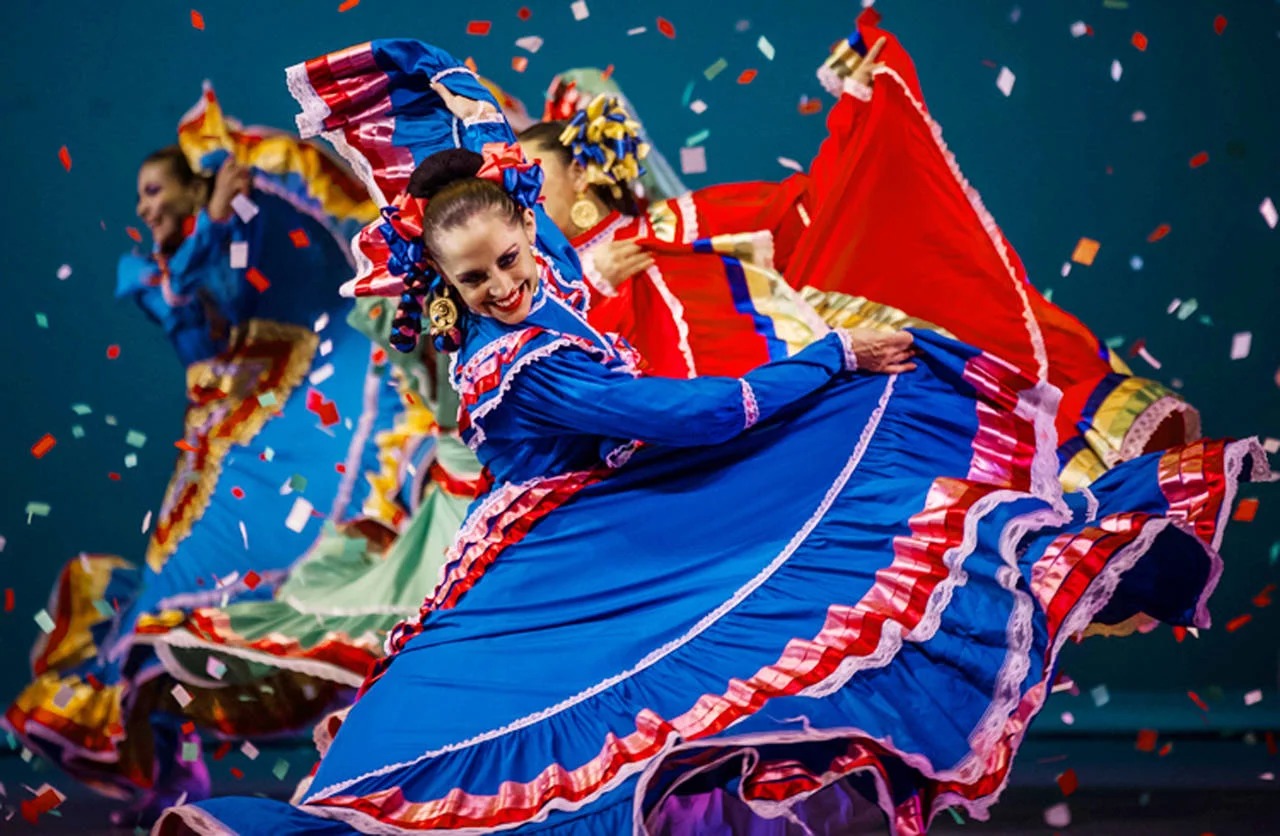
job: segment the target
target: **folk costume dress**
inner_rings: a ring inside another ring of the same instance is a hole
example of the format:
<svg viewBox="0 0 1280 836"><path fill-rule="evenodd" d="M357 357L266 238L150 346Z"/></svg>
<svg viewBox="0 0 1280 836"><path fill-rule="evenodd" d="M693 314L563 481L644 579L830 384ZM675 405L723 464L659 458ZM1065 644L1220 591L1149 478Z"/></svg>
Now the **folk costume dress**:
<svg viewBox="0 0 1280 836"><path fill-rule="evenodd" d="M141 632L179 618L193 607L266 596L317 540L324 524L359 512L369 488L364 472L378 469L373 433L389 425L398 407L384 361L374 363L369 340L343 322L351 305L335 293L351 271L350 236L377 214L361 184L320 148L274 130L242 127L225 116L209 87L179 125L179 143L196 171L213 171L229 152L254 171L252 194L239 215L218 223L202 211L172 257L128 254L119 263L118 297L132 299L165 331L186 371L188 406L173 477L152 519L145 563L139 570L117 556L89 555L69 562L60 574L48 609L55 625L32 652L34 680L8 707L3 722L29 747L104 793L120 798L151 788L173 769L182 769L179 726L186 720L219 729L230 714L257 712L270 723L272 696L251 704L220 701L215 693L175 690L155 655L136 642ZM312 701L322 711L331 693L275 693L275 701ZM215 672L205 672L205 685L219 686Z"/></svg>
<svg viewBox="0 0 1280 836"><path fill-rule="evenodd" d="M575 266L539 232L539 283L528 318L514 326L471 316L453 366L462 435L492 476L492 487L471 506L439 583L416 616L391 631L389 650L334 736L308 789L294 806L259 798L223 798L169 809L155 833L706 833L752 821L753 832L781 832L794 821L840 833L868 802L883 812L895 833L920 833L943 807L959 806L980 818L998 795L1028 725L1049 694L1056 655L1066 640L1097 625L1118 631L1138 617L1201 626L1222 567L1217 551L1239 479L1270 476L1258 442L1205 441L1120 464L1083 491L1065 495L1056 477L1056 388L990 355L932 332L916 332L918 370L894 376L860 374L847 337L835 332L742 376L675 380L645 376L628 345L591 327ZM406 165L457 141L453 125L403 123L395 93L421 72L466 97L482 98L475 79L450 56L424 45L377 41L317 59L290 72L293 89L338 137L360 135L341 111L361 91L360 110L381 125L346 147L375 173L397 136ZM351 288L395 293L393 235L366 250L373 264Z"/></svg>

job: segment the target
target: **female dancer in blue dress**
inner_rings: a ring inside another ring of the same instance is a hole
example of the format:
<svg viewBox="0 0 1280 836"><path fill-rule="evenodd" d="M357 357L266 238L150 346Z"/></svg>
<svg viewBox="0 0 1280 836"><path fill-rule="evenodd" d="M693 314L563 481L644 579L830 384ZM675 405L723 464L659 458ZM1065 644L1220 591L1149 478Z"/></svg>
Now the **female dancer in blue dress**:
<svg viewBox="0 0 1280 836"><path fill-rule="evenodd" d="M209 782L188 720L217 731L275 731L294 710L314 717L330 706L336 688L280 689L247 703L228 697L211 668L201 685L177 689L138 638L154 621L169 622L195 606L265 597L320 537L327 520L341 522L360 509L367 487L363 474L378 465L371 437L399 408L383 363L371 362L371 343L342 320L351 305L334 292L351 269L350 236L377 213L359 181L317 147L280 132L242 126L224 116L210 88L179 124L179 144L148 155L138 173L137 213L154 238L152 252L126 254L119 264L117 295L134 301L163 328L185 370L188 404L174 475L150 524L150 539L142 572L118 557L86 554L61 571L49 609L55 626L33 651L33 680L6 709L3 722L28 746L105 795L138 802L116 818L121 824L147 819L182 795L204 797Z"/></svg>
<svg viewBox="0 0 1280 836"><path fill-rule="evenodd" d="M390 288L399 276L401 338L409 346L424 310L439 346L456 349L452 378L460 394L463 432L494 480L465 520L440 582L420 613L391 632L388 657L369 678L297 805L236 797L173 808L161 818L156 833L531 832L556 834L782 832L798 823L820 832L845 832L870 800L899 834L922 833L940 809L959 805L980 818L1001 790L1028 724L1048 695L1057 653L1068 638L1142 614L1175 624L1208 624L1206 602L1222 570L1217 551L1238 478L1268 476L1257 442L1203 442L1121 464L1082 492L1065 496L1057 482L1053 428L1058 392L997 358L934 334L829 334L797 354L735 378L661 379L638 375L633 351L587 324L578 267L536 206L540 173L508 145L430 153L460 134L415 132L413 179L362 240L373 263L354 287ZM315 77L364 62L391 74L407 60L461 97L485 98L474 79L448 56L424 45L377 41L312 63Z"/></svg>

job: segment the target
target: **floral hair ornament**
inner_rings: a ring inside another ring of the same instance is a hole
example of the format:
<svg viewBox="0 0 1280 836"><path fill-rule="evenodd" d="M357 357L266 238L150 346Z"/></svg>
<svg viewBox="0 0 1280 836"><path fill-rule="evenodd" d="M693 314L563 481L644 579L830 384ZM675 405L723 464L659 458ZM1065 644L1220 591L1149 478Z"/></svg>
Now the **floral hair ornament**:
<svg viewBox="0 0 1280 836"><path fill-rule="evenodd" d="M621 185L636 181L646 171L640 162L647 154L650 146L640 140L640 126L625 109L616 95L603 93L594 98L585 109L576 112L560 136L560 143L570 149L573 159L585 169L589 184L607 186L616 197L621 195Z"/></svg>

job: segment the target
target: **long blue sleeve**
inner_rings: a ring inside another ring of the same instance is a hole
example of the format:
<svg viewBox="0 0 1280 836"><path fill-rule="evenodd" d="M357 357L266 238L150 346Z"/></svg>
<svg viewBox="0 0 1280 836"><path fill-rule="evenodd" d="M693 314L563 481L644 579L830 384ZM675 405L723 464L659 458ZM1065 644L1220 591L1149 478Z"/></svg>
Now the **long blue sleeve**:
<svg viewBox="0 0 1280 836"><path fill-rule="evenodd" d="M573 434L637 440L668 446L704 446L727 441L759 421L767 420L785 407L812 394L847 369L845 346L834 333L790 357L755 369L742 378L710 377L690 379L634 378L622 371L611 371L586 354L574 349L562 349L532 364L515 376L503 407L517 432L544 437Z"/></svg>

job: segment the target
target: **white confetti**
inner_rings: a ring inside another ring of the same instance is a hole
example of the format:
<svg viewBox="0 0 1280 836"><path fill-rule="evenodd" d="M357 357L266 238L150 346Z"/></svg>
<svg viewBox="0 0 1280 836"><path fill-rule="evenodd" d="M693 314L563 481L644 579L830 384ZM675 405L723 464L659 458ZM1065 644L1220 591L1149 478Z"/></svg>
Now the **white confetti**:
<svg viewBox="0 0 1280 836"><path fill-rule="evenodd" d="M1246 706L1252 706L1262 701L1263 695L1261 690L1257 689L1246 693L1244 697L1244 702Z"/></svg>
<svg viewBox="0 0 1280 836"><path fill-rule="evenodd" d="M334 373L334 367L332 363L327 363L311 372L308 379L313 386L317 386L330 378Z"/></svg>
<svg viewBox="0 0 1280 836"><path fill-rule="evenodd" d="M1022 12L1021 7L1015 6L1012 10L1010 14L1010 21L1016 24L1020 20Z"/></svg>
<svg viewBox="0 0 1280 836"><path fill-rule="evenodd" d="M1121 79L1123 71L1121 63L1117 60L1113 60L1111 66L1110 73L1112 80L1117 82Z"/></svg>
<svg viewBox="0 0 1280 836"><path fill-rule="evenodd" d="M310 518L313 508L312 504L304 498L298 497L295 501L289 513L285 522L286 528L297 533L301 532Z"/></svg>
<svg viewBox="0 0 1280 836"><path fill-rule="evenodd" d="M590 15L585 0L574 0L570 7L575 20L580 21L585 19Z"/></svg>
<svg viewBox="0 0 1280 836"><path fill-rule="evenodd" d="M1063 712L1061 719L1064 724L1069 725L1074 725L1074 715L1070 712Z"/></svg>
<svg viewBox="0 0 1280 836"><path fill-rule="evenodd" d="M1142 357L1146 362L1156 369L1161 369L1162 363L1149 352L1144 345L1138 349L1138 355Z"/></svg>
<svg viewBox="0 0 1280 836"><path fill-rule="evenodd" d="M1007 97L1011 94L1016 78L1014 73L1006 67L1001 67L996 81L996 85L1001 92Z"/></svg>
<svg viewBox="0 0 1280 836"><path fill-rule="evenodd" d="M126 468L132 468L136 466L138 461L136 453L129 452L125 457L124 460Z"/></svg>
<svg viewBox="0 0 1280 836"><path fill-rule="evenodd" d="M259 212L258 206L249 198L242 194L237 194L232 198L231 205L233 210L243 223L249 223Z"/></svg>
<svg viewBox="0 0 1280 836"><path fill-rule="evenodd" d="M707 105L701 98L690 102L690 109L696 114L701 114L707 110Z"/></svg>
<svg viewBox="0 0 1280 836"><path fill-rule="evenodd" d="M194 699L180 683L171 689L171 694L181 707L185 709Z"/></svg>
<svg viewBox="0 0 1280 836"><path fill-rule="evenodd" d="M1086 23L1082 21L1076 21L1070 25L1070 31L1073 37L1078 38L1086 35L1088 31L1088 27Z"/></svg>
<svg viewBox="0 0 1280 836"><path fill-rule="evenodd" d="M537 53L542 46L544 42L541 37L534 35L519 38L515 42L516 46L526 50L531 53Z"/></svg>
<svg viewBox="0 0 1280 836"><path fill-rule="evenodd" d="M1058 828L1065 828L1069 826L1071 822L1071 816L1068 804L1064 802L1061 802L1045 809L1044 814L1044 821L1049 827Z"/></svg>
<svg viewBox="0 0 1280 836"><path fill-rule="evenodd" d="M1147 117L1144 111L1138 110L1133 112L1131 116L1131 121L1136 123L1145 122Z"/></svg>
<svg viewBox="0 0 1280 836"><path fill-rule="evenodd" d="M72 274L72 270L71 266L67 264L62 264L56 272L56 275L59 280L67 280Z"/></svg>
<svg viewBox="0 0 1280 836"><path fill-rule="evenodd" d="M1129 264L1132 270L1139 271L1143 268L1144 262L1141 256L1135 255L1131 257Z"/></svg>
<svg viewBox="0 0 1280 836"><path fill-rule="evenodd" d="M803 173L804 167L797 161L793 159L784 157L778 157L777 162L782 166L797 172Z"/></svg>
<svg viewBox="0 0 1280 836"><path fill-rule="evenodd" d="M1266 781L1274 781L1275 777L1274 773L1270 772L1264 772L1259 775L1259 779Z"/></svg>
<svg viewBox="0 0 1280 836"><path fill-rule="evenodd" d="M762 54L767 58L765 59L772 61L775 56L775 49L765 36L761 35L757 42L757 47Z"/></svg>
<svg viewBox="0 0 1280 836"><path fill-rule="evenodd" d="M687 174L705 173L707 169L705 147L700 146L682 147L680 151L681 172Z"/></svg>
<svg viewBox="0 0 1280 836"><path fill-rule="evenodd" d="M1064 278L1068 276L1071 270L1071 262L1064 262L1062 267L1060 271L1060 275Z"/></svg>
<svg viewBox="0 0 1280 836"><path fill-rule="evenodd" d="M1259 211L1270 228L1275 229L1280 218L1280 214L1278 214L1277 209L1269 195L1262 202L1259 207Z"/></svg>
<svg viewBox="0 0 1280 836"><path fill-rule="evenodd" d="M53 699L54 706L63 711L74 697L74 691L69 685L64 684L56 694Z"/></svg>
<svg viewBox="0 0 1280 836"><path fill-rule="evenodd" d="M233 269L242 269L248 267L248 251L249 249L247 241L232 241L229 248L230 266Z"/></svg>
<svg viewBox="0 0 1280 836"><path fill-rule="evenodd" d="M632 36L642 34L647 31L647 27L643 26L635 27L631 29L627 30L627 35Z"/></svg>
<svg viewBox="0 0 1280 836"><path fill-rule="evenodd" d="M209 657L206 662L206 671L210 677L216 680L221 680L227 669L226 665L221 661L214 657Z"/></svg>
<svg viewBox="0 0 1280 836"><path fill-rule="evenodd" d="M249 547L246 527L242 519L239 523L239 529L242 536L243 546L247 551Z"/></svg>
<svg viewBox="0 0 1280 836"><path fill-rule="evenodd" d="M259 751L257 747L249 741L245 741L240 748L241 752L250 760L254 760L259 756Z"/></svg>
<svg viewBox="0 0 1280 836"><path fill-rule="evenodd" d="M152 512L148 511L145 516L142 524L141 531L142 533L146 533L149 529L151 523L152 517Z"/></svg>
<svg viewBox="0 0 1280 836"><path fill-rule="evenodd" d="M232 571L230 574L217 580L216 585L216 589L225 589L238 581L240 577L239 571Z"/></svg>
<svg viewBox="0 0 1280 836"><path fill-rule="evenodd" d="M1269 453L1273 453L1280 452L1280 439L1274 438L1266 438L1263 444L1265 450Z"/></svg>
<svg viewBox="0 0 1280 836"><path fill-rule="evenodd" d="M322 313L316 320L313 326L313 332L318 333L325 329L328 325L330 321L328 313Z"/></svg>
<svg viewBox="0 0 1280 836"><path fill-rule="evenodd" d="M1171 302L1167 307L1166 314L1172 314L1180 307L1182 303L1180 298L1174 298Z"/></svg>
<svg viewBox="0 0 1280 836"><path fill-rule="evenodd" d="M1244 359L1249 355L1251 348L1252 335L1251 332L1240 332L1233 335L1230 356L1232 360Z"/></svg>
<svg viewBox="0 0 1280 836"><path fill-rule="evenodd" d="M319 350L320 356L328 356L333 350L333 340L326 340L321 343Z"/></svg>

